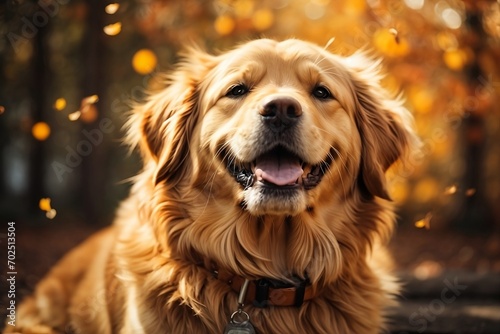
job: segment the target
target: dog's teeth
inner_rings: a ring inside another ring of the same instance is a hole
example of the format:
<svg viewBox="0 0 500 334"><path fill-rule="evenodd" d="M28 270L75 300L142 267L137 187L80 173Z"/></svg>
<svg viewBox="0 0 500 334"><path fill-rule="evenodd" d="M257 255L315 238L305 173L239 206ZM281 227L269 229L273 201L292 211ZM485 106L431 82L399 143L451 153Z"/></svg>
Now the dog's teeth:
<svg viewBox="0 0 500 334"><path fill-rule="evenodd" d="M233 164L229 166L230 172L234 175L236 175L240 173L240 169L235 165Z"/></svg>
<svg viewBox="0 0 500 334"><path fill-rule="evenodd" d="M247 189L253 185L254 181L254 176L253 174L249 176L246 181L245 188L246 189Z"/></svg>

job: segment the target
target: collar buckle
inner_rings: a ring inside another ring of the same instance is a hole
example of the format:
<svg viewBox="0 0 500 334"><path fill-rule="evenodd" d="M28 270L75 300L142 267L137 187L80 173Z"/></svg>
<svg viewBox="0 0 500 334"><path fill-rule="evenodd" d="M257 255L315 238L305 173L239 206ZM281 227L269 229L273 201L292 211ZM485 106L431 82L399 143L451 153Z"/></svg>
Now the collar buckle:
<svg viewBox="0 0 500 334"><path fill-rule="evenodd" d="M260 279L253 282L255 286L255 297L252 302L255 307L263 308L272 305L272 306L281 305L291 298L289 297L293 295L293 303L289 306L301 307L305 299L306 286L309 286L309 282L308 278L302 279L295 277L293 278L294 283L290 283L266 278Z"/></svg>
<svg viewBox="0 0 500 334"><path fill-rule="evenodd" d="M269 288L270 284L268 280L264 278L265 279L261 279L254 281L255 287L255 298L252 302L254 306L261 308L265 308L268 304L269 298Z"/></svg>
<svg viewBox="0 0 500 334"><path fill-rule="evenodd" d="M301 280L301 282L296 286L296 290L294 304L295 307L299 307L303 304L305 295L306 287L309 283L307 277L305 280Z"/></svg>

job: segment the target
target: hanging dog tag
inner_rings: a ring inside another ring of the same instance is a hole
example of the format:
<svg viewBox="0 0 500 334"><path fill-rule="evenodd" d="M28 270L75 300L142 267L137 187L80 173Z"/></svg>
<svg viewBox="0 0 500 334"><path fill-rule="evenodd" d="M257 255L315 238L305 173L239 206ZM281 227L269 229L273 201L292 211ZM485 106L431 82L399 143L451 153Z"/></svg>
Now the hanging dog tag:
<svg viewBox="0 0 500 334"><path fill-rule="evenodd" d="M246 294L250 282L247 278L241 288L238 298L238 310L231 314L229 323L226 326L223 334L256 334L255 330L253 326L250 322L250 318L249 314L243 311L244 302Z"/></svg>
<svg viewBox="0 0 500 334"><path fill-rule="evenodd" d="M256 334L255 330L249 320L249 315L245 312L241 310L237 310L239 311L234 312L231 316L230 322L225 326L224 334ZM240 322L235 318L242 315L247 318Z"/></svg>

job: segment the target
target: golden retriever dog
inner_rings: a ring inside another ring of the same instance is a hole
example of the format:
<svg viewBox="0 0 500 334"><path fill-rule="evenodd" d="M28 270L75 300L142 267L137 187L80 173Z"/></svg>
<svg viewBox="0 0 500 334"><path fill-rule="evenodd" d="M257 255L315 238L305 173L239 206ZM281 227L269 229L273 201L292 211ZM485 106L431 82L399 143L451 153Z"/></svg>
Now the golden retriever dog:
<svg viewBox="0 0 500 334"><path fill-rule="evenodd" d="M65 256L38 285L35 292L19 307L16 327L7 330L25 333L51 333L192 334L223 333L234 312L233 324L253 325L256 334L293 333L358 334L383 332L387 327L387 308L393 304L398 287L385 246L393 230L395 215L386 184L386 170L398 160L405 161L416 139L411 127L412 118L401 102L381 88L378 64L360 53L347 57L335 55L316 45L295 39L280 41L258 39L216 56L194 48L187 51L162 88L153 93L145 103L134 108L128 126L128 141L139 149L144 162L143 170L136 177L129 197L122 203L112 226L96 234Z"/></svg>

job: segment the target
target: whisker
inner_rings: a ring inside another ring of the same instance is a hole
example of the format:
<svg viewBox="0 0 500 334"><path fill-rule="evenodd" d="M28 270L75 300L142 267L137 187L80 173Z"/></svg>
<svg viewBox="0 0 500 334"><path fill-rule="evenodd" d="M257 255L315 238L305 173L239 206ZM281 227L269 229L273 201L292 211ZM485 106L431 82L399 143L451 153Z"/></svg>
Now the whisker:
<svg viewBox="0 0 500 334"><path fill-rule="evenodd" d="M338 161L338 163L335 163L335 167L336 171L339 176L342 185L343 193L347 196L347 190L343 175L342 170L349 175L349 170L346 162L346 158L354 159L354 155L348 152L345 152L345 156L335 147L331 143L327 143L330 148L328 153L324 164L320 164L320 169L323 174L330 171L332 167L332 163L326 164L326 160L330 160L333 162ZM316 126L315 128L320 131L326 133L330 135L333 134L331 132ZM330 152L332 151L336 153L336 157Z"/></svg>
<svg viewBox="0 0 500 334"><path fill-rule="evenodd" d="M344 194L347 195L347 190L345 186L345 183L343 179L341 170L340 169L339 164L335 164L339 177L340 178ZM339 151L333 146L331 146L331 149L333 149L340 161L344 168L342 168L346 171L348 171L347 168L347 166ZM331 157L332 159L333 161L333 157ZM329 155L330 157L330 152Z"/></svg>

